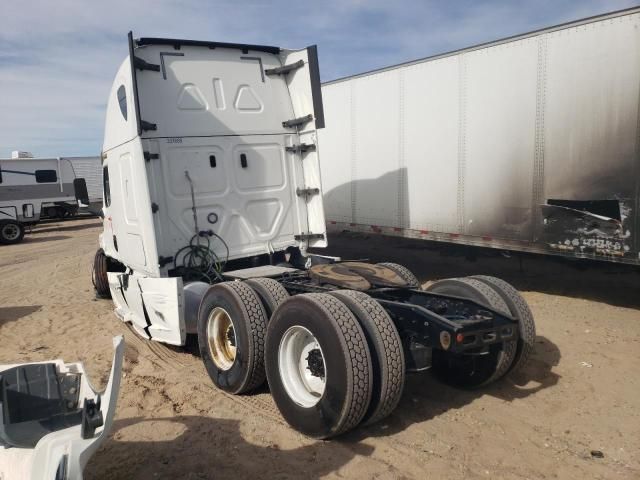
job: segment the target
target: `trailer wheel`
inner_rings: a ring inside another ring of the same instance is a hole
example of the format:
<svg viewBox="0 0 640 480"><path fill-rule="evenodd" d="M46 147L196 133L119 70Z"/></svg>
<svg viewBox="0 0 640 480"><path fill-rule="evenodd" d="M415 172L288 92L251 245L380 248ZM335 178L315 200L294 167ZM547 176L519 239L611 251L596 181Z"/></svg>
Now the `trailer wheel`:
<svg viewBox="0 0 640 480"><path fill-rule="evenodd" d="M400 400L403 391L405 379L405 359L401 339L393 322L382 306L367 294L358 291L338 290L329 293L333 296L341 300L355 316L364 332L372 358L373 374L373 385L371 402L362 422L366 425L372 424L388 416L396 407Z"/></svg>
<svg viewBox="0 0 640 480"><path fill-rule="evenodd" d="M471 278L479 280L489 285L501 295L504 301L508 306L512 316L518 319L520 330L520 336L517 342L517 347L514 360L508 372L516 372L522 369L527 363L534 348L536 336L536 329L533 315L526 301L518 291L511 285L505 281L496 277L479 275Z"/></svg>
<svg viewBox="0 0 640 480"><path fill-rule="evenodd" d="M268 326L266 349L266 368L270 389L275 402L283 416L293 428L311 437L322 439L329 438L345 432L359 424L367 411L372 396L372 362L365 335L356 318L342 302L331 295L311 293L293 296L287 299L275 312Z"/></svg>
<svg viewBox="0 0 640 480"><path fill-rule="evenodd" d="M437 349L433 350L432 366L434 374L447 383L466 388L474 388L488 385L505 375L513 363L516 354L517 342L511 341L490 345L488 352L480 354L476 352L472 354L457 354ZM448 295L454 295L483 303L495 310L510 314L510 310L500 294L490 286L476 279L468 278L455 278L438 281L428 287L427 291Z"/></svg>
<svg viewBox="0 0 640 480"><path fill-rule="evenodd" d="M407 268L399 264L390 262L383 262L378 264L378 265L386 267L393 271L405 281L410 287L420 288L421 284L417 277Z"/></svg>
<svg viewBox="0 0 640 480"><path fill-rule="evenodd" d="M253 278L245 281L257 294L261 301L267 315L267 320L270 319L277 307L285 301L290 296L286 290L280 283L273 279L269 278Z"/></svg>
<svg viewBox="0 0 640 480"><path fill-rule="evenodd" d="M21 242L24 237L25 231L24 225L19 222L15 220L10 219L8 220L0 220L0 244L6 244L4 245L15 244Z"/></svg>
<svg viewBox="0 0 640 480"><path fill-rule="evenodd" d="M102 248L101 248L96 251L94 258L92 273L92 281L96 294L100 298L111 298L111 295L109 286L107 273L108 271L108 258Z"/></svg>
<svg viewBox="0 0 640 480"><path fill-rule="evenodd" d="M219 388L233 394L245 393L261 385L265 381L264 360L264 343L267 320L265 311L257 294L247 285L241 282L225 282L210 287L204 295L200 305L197 324L199 349L205 367L214 384Z"/></svg>

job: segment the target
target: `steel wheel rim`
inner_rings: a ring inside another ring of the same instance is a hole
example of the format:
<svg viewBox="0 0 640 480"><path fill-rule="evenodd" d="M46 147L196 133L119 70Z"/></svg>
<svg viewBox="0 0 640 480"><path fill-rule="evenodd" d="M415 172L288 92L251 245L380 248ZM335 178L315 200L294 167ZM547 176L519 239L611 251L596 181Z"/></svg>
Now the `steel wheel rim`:
<svg viewBox="0 0 640 480"><path fill-rule="evenodd" d="M307 329L301 326L292 326L284 334L280 342L278 353L278 363L280 378L287 393L294 402L302 407L309 408L317 404L323 396L326 386L326 365L322 348L314 335ZM319 376L319 370L323 372Z"/></svg>
<svg viewBox="0 0 640 480"><path fill-rule="evenodd" d="M210 355L215 365L220 369L225 371L230 369L233 365L235 361L237 348L236 345L235 328L231 317L225 309L220 307L215 307L210 313L207 322L207 341Z"/></svg>
<svg viewBox="0 0 640 480"><path fill-rule="evenodd" d="M20 230L18 226L12 223L9 223L4 225L2 229L2 233L5 239L10 240L10 241L15 240L19 237L20 233Z"/></svg>

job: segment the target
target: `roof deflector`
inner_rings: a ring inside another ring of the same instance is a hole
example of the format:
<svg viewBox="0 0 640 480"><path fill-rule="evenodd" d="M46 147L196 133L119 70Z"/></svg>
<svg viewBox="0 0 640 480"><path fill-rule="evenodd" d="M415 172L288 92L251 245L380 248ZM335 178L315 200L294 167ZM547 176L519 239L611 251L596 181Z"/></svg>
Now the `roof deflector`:
<svg viewBox="0 0 640 480"><path fill-rule="evenodd" d="M135 40L136 46L155 45L169 45L179 50L181 46L199 46L211 48L228 48L237 49L245 51L257 51L275 54L279 54L281 50L279 47L271 46L246 44L217 42L179 39L178 39L144 37Z"/></svg>

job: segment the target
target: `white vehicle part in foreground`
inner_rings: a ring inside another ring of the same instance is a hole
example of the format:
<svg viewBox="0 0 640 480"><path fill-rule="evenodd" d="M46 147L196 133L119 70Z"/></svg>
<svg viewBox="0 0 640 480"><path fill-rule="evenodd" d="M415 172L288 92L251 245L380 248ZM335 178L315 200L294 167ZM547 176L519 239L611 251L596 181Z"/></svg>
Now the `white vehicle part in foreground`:
<svg viewBox="0 0 640 480"><path fill-rule="evenodd" d="M0 443L0 479L5 480L18 480L27 479L38 480L61 479L78 480L83 478L82 472L88 461L100 446L110 431L113 422L120 385L124 350L123 336L113 337L114 355L108 383L104 391L99 392L94 389L88 379L82 363L65 363L61 360L34 363L43 364L54 363L59 374L80 374L79 400L78 405L82 405L85 399L97 401L100 397L100 409L104 424L97 428L91 438L82 438L82 425L79 424L47 434L38 441L34 448L20 448L8 446ZM20 365L0 365L0 374L9 369Z"/></svg>

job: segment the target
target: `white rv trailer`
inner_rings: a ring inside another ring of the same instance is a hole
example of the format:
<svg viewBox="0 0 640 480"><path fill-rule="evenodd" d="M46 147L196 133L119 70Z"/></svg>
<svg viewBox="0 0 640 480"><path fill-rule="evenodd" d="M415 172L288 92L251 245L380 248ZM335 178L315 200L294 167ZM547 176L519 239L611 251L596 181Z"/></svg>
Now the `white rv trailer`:
<svg viewBox="0 0 640 480"><path fill-rule="evenodd" d="M104 180L104 228L94 262L93 282L98 295L113 298L116 315L146 339L184 346L187 334L196 334L204 366L216 386L235 395L253 390L267 379L276 404L289 423L307 435L323 439L343 433L362 422L373 423L391 413L401 397L406 372L433 369L447 381L468 386L485 385L525 365L536 335L533 319L525 303L512 286L491 277L447 280L434 284L429 292L422 291L415 276L402 266L387 263L375 265L306 254L308 247L326 246L316 130L324 126L316 48L289 51L275 47L159 38L134 38L129 33L129 54L117 73L108 100L103 152Z"/></svg>
<svg viewBox="0 0 640 480"><path fill-rule="evenodd" d="M498 248L640 264L640 151L639 147L640 51L640 9L633 8L328 82L322 85L327 127L319 133L323 156L322 177L328 228Z"/></svg>
<svg viewBox="0 0 640 480"><path fill-rule="evenodd" d="M33 225L39 221L44 207L56 208L60 205L70 204L77 205L78 201L88 202L84 179L76 177L73 165L68 159L58 158L13 158L11 159L0 159L0 244L10 244L20 242L24 235L25 225Z"/></svg>

